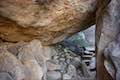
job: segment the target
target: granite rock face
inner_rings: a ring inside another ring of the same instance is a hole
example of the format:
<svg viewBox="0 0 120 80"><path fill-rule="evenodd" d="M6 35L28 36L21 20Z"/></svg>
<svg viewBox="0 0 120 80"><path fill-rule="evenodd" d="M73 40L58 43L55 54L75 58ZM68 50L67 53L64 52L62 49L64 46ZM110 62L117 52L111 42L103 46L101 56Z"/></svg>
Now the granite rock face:
<svg viewBox="0 0 120 80"><path fill-rule="evenodd" d="M42 43L43 45L47 45L56 43L63 40L66 37L70 35L86 28L95 22L95 14L96 4L96 0L56 0L58 1L54 0L19 0L1 0L0 3L0 38L1 38L6 41L14 42L23 41L29 41L33 39L39 39Z"/></svg>

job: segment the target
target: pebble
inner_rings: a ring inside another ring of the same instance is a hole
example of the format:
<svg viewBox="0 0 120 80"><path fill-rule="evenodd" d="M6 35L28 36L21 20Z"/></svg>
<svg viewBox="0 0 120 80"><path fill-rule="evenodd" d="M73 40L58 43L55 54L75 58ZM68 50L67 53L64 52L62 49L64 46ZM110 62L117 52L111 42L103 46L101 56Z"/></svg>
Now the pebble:
<svg viewBox="0 0 120 80"><path fill-rule="evenodd" d="M50 70L60 70L60 65L54 63L50 61L47 61L47 69Z"/></svg>
<svg viewBox="0 0 120 80"><path fill-rule="evenodd" d="M66 74L63 75L63 80L71 80L72 77L70 75Z"/></svg>
<svg viewBox="0 0 120 80"><path fill-rule="evenodd" d="M74 66L70 64L68 67L67 73L73 77L76 77L76 70L75 66Z"/></svg>
<svg viewBox="0 0 120 80"><path fill-rule="evenodd" d="M76 57L71 60L71 64L75 66L77 69L80 65L81 67L81 61L79 57Z"/></svg>
<svg viewBox="0 0 120 80"><path fill-rule="evenodd" d="M48 71L47 74L47 80L61 80L62 76L60 72L56 71Z"/></svg>

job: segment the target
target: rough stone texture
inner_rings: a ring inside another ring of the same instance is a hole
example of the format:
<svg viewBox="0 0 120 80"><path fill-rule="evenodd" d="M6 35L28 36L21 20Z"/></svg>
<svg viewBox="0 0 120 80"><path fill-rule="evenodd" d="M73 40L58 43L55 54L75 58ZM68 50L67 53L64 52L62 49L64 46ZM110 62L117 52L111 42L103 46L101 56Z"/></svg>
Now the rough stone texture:
<svg viewBox="0 0 120 80"><path fill-rule="evenodd" d="M47 64L47 69L50 70L60 70L60 65L58 65L52 62L53 61L48 61L46 62Z"/></svg>
<svg viewBox="0 0 120 80"><path fill-rule="evenodd" d="M42 80L43 74L45 74L47 71L46 61L50 59L52 57L49 55L54 53L54 52L53 48L48 46L44 47L42 46L40 41L38 40L34 40L28 43L24 42L20 42L15 44L11 43L1 43L0 46L0 72L6 72L10 73L12 78L15 80Z"/></svg>
<svg viewBox="0 0 120 80"><path fill-rule="evenodd" d="M60 72L56 71L48 71L47 74L47 80L61 80L62 76Z"/></svg>
<svg viewBox="0 0 120 80"><path fill-rule="evenodd" d="M75 66L70 64L69 66L68 64L68 67L67 74L71 76L72 78L70 79L72 80L72 79L75 80L77 75L76 74L77 71L76 70Z"/></svg>
<svg viewBox="0 0 120 80"><path fill-rule="evenodd" d="M115 80L119 80L120 78L119 74L120 76L120 33L115 40L110 43L109 44L105 50L104 52L105 54L106 60L107 58L108 64L109 66L106 67L108 71L114 79L115 78L117 79Z"/></svg>
<svg viewBox="0 0 120 80"><path fill-rule="evenodd" d="M103 56L107 54L105 52L104 54L105 47L106 49L108 45L117 38L118 33L119 35L120 29L120 13L119 15L120 11L120 7L119 9L120 4L120 0L99 0L97 15L97 24L96 22L97 26L97 30L96 28L97 32L96 30L97 34L96 39L97 46L96 47L97 51L96 49L97 55L97 79L100 80L114 80L115 78L112 79L110 75L107 72L104 66L104 62L106 58ZM101 5L105 4L104 5L104 6ZM115 46L117 46L116 44Z"/></svg>
<svg viewBox="0 0 120 80"><path fill-rule="evenodd" d="M63 75L63 80L71 80L72 78L70 75L66 74Z"/></svg>
<svg viewBox="0 0 120 80"><path fill-rule="evenodd" d="M12 54L8 52L3 49L0 48L0 72L5 72L9 73L14 80L20 80L25 79L25 75L24 70L25 69L21 62L13 55Z"/></svg>
<svg viewBox="0 0 120 80"><path fill-rule="evenodd" d="M13 80L11 76L10 77L9 73L2 72L1 74L0 72L0 80Z"/></svg>
<svg viewBox="0 0 120 80"><path fill-rule="evenodd" d="M33 39L38 39L45 45L52 44L61 41L65 37L81 30L94 21L94 14L96 0L55 0L48 2L50 1L34 0L1 0L0 3L0 38L6 41L16 42L19 41L29 41ZM97 23L97 32L96 40L97 46L96 45L97 52L97 76L98 80L111 80L111 78L107 72L104 66L104 56L102 56L107 54L103 52L105 51L104 50L109 43L114 40L120 31L119 25L120 23L120 15L119 17L120 10L119 5L120 7L120 1L118 0L97 0L99 4L98 3L97 19L96 17ZM0 63L6 66L2 65L1 64L2 68L1 70L15 71L16 73L15 72L16 75L13 74L17 80L19 80L18 74L13 68L15 66L15 68L14 69L16 69L16 62L22 64L18 61L17 61L15 56L10 54L9 52L5 52L5 57L4 54L0 54L1 55L1 59ZM9 68L6 65L7 65L9 65L4 63L4 59L6 61L5 62L10 64L9 61L11 62L13 66ZM15 51L15 55L16 55L17 51L9 49L11 52ZM23 71L21 69L20 67L20 71ZM6 55L8 55L7 57L6 59ZM19 74L21 75L22 72ZM30 53L29 50L28 53ZM32 51L35 52L37 51ZM18 68L21 66L17 67Z"/></svg>
<svg viewBox="0 0 120 80"><path fill-rule="evenodd" d="M0 3L0 38L1 38L6 41L10 41L14 42L21 41L29 41L36 38L37 39L38 39L45 45L52 44L58 42L62 40L69 35L70 35L81 30L87 28L89 24L90 25L94 23L95 16L94 11L95 13L96 4L96 0L55 0L25 0L27 1L21 0L1 0Z"/></svg>
<svg viewBox="0 0 120 80"><path fill-rule="evenodd" d="M44 55L46 54L43 53L41 47L42 49L41 43L39 41L35 40L34 40L28 44L26 44L26 45L21 47L18 51L19 51L18 56L18 58L26 68L27 70L28 68L29 74L30 75L28 79L31 80L42 80L43 73L42 69L42 65L45 65L43 64L45 59L49 57L45 56ZM49 52L48 55L49 56Z"/></svg>

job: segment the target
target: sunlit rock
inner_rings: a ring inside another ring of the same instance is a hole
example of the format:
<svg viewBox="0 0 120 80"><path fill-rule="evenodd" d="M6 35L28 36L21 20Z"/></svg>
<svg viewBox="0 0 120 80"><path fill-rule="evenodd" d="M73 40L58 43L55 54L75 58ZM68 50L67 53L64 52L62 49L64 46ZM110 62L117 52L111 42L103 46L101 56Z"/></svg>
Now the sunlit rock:
<svg viewBox="0 0 120 80"><path fill-rule="evenodd" d="M6 41L16 42L19 41L29 41L33 39L38 39L45 45L53 44L63 40L66 37L70 35L86 28L90 25L94 23L95 18L94 15L95 17L96 0L73 0L32 0L25 0L27 1L21 0L1 0L0 3L0 38L1 38Z"/></svg>

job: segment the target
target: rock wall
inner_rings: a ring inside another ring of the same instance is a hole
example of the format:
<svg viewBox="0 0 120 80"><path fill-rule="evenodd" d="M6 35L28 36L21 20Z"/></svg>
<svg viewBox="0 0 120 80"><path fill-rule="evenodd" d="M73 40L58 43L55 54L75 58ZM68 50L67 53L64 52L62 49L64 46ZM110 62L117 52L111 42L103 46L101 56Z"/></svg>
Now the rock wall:
<svg viewBox="0 0 120 80"><path fill-rule="evenodd" d="M116 52L118 52L113 55L112 56L117 55L115 54L119 54L119 51L117 51L117 48L120 48L118 47L119 41L120 40L116 40L119 38L120 26L119 27L120 21L119 23L120 19L120 10L119 5L120 7L120 1L118 0L99 0L98 5L97 4L98 8L96 18L97 22L96 20L96 27L97 25L96 30L97 34L96 38L96 42L97 46L96 44L97 62L97 73L98 77L97 75L98 80L114 80L114 79L116 80L114 74L113 76L112 74L112 78L105 68L104 63L106 61L106 56L105 58L106 54L108 58L109 55L110 57L112 52L112 55L115 50ZM113 46L112 48L114 49L107 49L111 51L107 52L110 53L108 54L104 51L106 47L111 48L108 46ZM118 73L115 74L117 77L117 74L120 74ZM113 42L116 42L117 41L117 44ZM111 61L110 59L107 61ZM114 63L114 62L113 60L112 62ZM118 79L120 79L119 76ZM115 61L115 63L116 62L118 61ZM116 59L118 59L117 57ZM114 71L112 72L114 73Z"/></svg>

